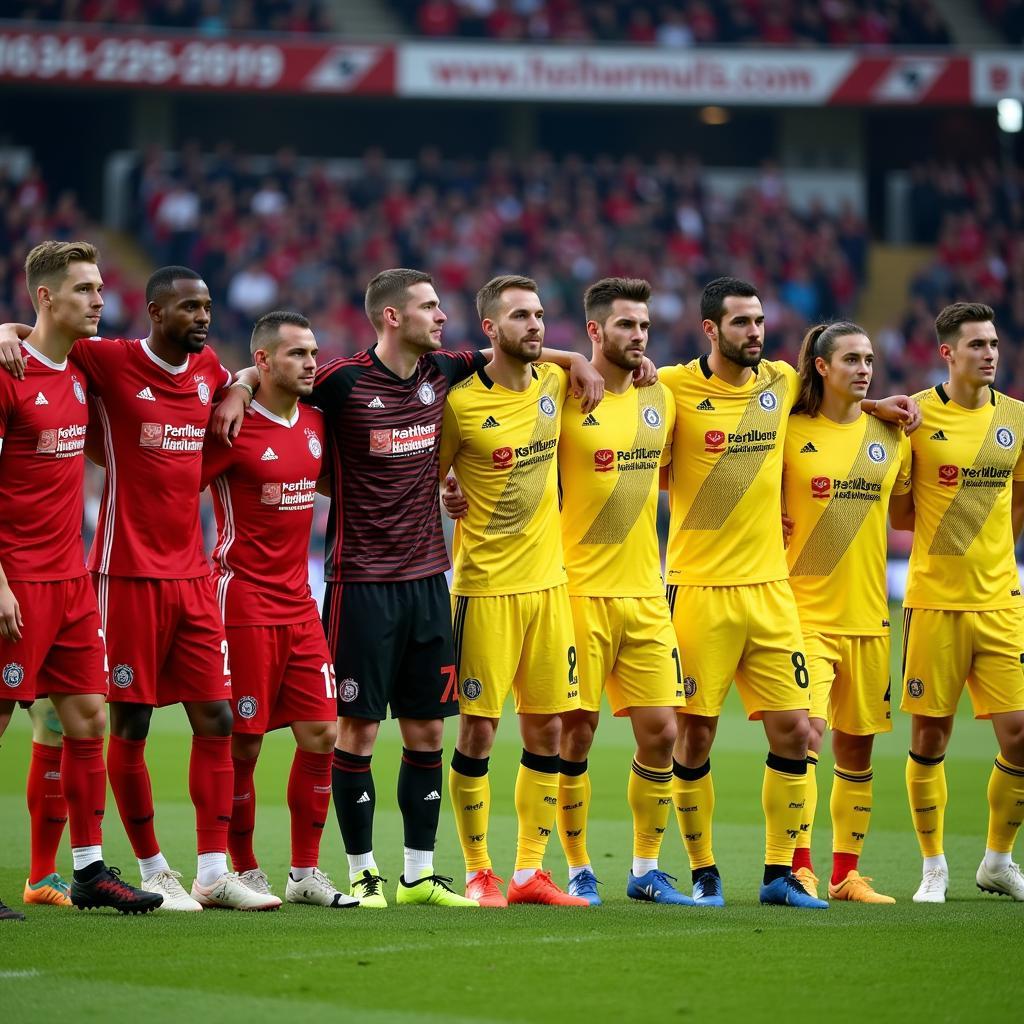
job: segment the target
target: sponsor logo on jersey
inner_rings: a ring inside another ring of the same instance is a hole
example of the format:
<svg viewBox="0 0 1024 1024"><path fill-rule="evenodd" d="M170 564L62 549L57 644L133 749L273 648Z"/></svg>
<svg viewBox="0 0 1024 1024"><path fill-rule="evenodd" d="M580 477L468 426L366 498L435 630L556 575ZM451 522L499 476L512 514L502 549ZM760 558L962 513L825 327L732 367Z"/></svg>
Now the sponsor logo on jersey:
<svg viewBox="0 0 1024 1024"><path fill-rule="evenodd" d="M468 700L473 701L479 698L482 692L482 684L479 679L471 677L463 680L461 684L462 695Z"/></svg>
<svg viewBox="0 0 1024 1024"><path fill-rule="evenodd" d="M716 411L714 406L709 398L706 398L696 406L696 411Z"/></svg>
<svg viewBox="0 0 1024 1024"><path fill-rule="evenodd" d="M313 505L316 485L316 480L303 477L297 481L291 482L266 482L261 485L261 504L278 507L283 510L295 509L300 510L309 508Z"/></svg>
<svg viewBox="0 0 1024 1024"><path fill-rule="evenodd" d="M379 396L375 396L373 400L372 400L367 404L367 408L376 409L381 409L385 408L385 405Z"/></svg>
<svg viewBox="0 0 1024 1024"><path fill-rule="evenodd" d="M1015 442L1015 435L1011 429L1003 427L996 430L995 439L998 445L1004 449L1008 449L1012 448Z"/></svg>
<svg viewBox="0 0 1024 1024"><path fill-rule="evenodd" d="M872 462L879 464L885 461L887 454L885 448L882 444L876 442L869 445L867 451L867 455Z"/></svg>
<svg viewBox="0 0 1024 1024"><path fill-rule="evenodd" d="M908 695L913 698L919 698L923 695L924 689L923 681L919 678L912 678L907 680L906 687Z"/></svg>
<svg viewBox="0 0 1024 1024"><path fill-rule="evenodd" d="M249 696L244 696L237 701L237 710L239 717L249 720L255 717L258 711L258 702L256 698Z"/></svg>
<svg viewBox="0 0 1024 1024"><path fill-rule="evenodd" d="M45 406L49 404L46 398L40 390L37 394L34 404L37 406Z"/></svg>
<svg viewBox="0 0 1024 1024"><path fill-rule="evenodd" d="M725 449L726 436L724 432L719 430L709 430L704 434L705 442L705 451L712 453L722 453Z"/></svg>
<svg viewBox="0 0 1024 1024"><path fill-rule="evenodd" d="M954 487L958 485L959 481L959 469L956 465L940 465L938 473L938 481L940 485L945 486Z"/></svg>
<svg viewBox="0 0 1024 1024"><path fill-rule="evenodd" d="M648 406L643 408L642 415L644 420L647 425L652 428L656 428L660 426L662 421L659 412L653 407Z"/></svg>
<svg viewBox="0 0 1024 1024"><path fill-rule="evenodd" d="M539 401L539 408L542 413L549 418L554 418L556 414L557 410L554 400L548 395L543 395Z"/></svg>
<svg viewBox="0 0 1024 1024"><path fill-rule="evenodd" d="M152 392L150 387L147 386L137 393L136 398L152 402L156 402L156 399Z"/></svg>
<svg viewBox="0 0 1024 1024"><path fill-rule="evenodd" d="M339 683L337 689L337 693L340 700L347 703L351 703L358 697L359 691L359 684L352 678L346 678Z"/></svg>
<svg viewBox="0 0 1024 1024"><path fill-rule="evenodd" d="M772 411L776 409L778 405L778 397L771 391L765 391L759 396L758 401L762 408L766 411Z"/></svg>
<svg viewBox="0 0 1024 1024"><path fill-rule="evenodd" d="M396 428L370 429L369 454L395 457L411 455L430 450L434 448L437 432L437 425L432 423L414 425L410 427Z"/></svg>
<svg viewBox="0 0 1024 1024"><path fill-rule="evenodd" d="M599 422L593 414L592 412L586 416L582 423L582 426L600 426Z"/></svg>
<svg viewBox="0 0 1024 1024"><path fill-rule="evenodd" d="M692 698L696 693L698 688L696 679L691 676L686 676L684 679L684 694L687 699Z"/></svg>
<svg viewBox="0 0 1024 1024"><path fill-rule="evenodd" d="M492 462L495 469L507 469L512 466L514 458L514 453L512 448L508 447L501 447L492 451Z"/></svg>
<svg viewBox="0 0 1024 1024"><path fill-rule="evenodd" d="M115 666L111 673L111 680L116 687L123 689L128 687L134 682L134 672L133 667L127 664L120 664Z"/></svg>
<svg viewBox="0 0 1024 1024"><path fill-rule="evenodd" d="M799 450L801 454L816 453L818 452L818 449L814 446L812 442L809 441Z"/></svg>
<svg viewBox="0 0 1024 1024"><path fill-rule="evenodd" d="M86 397L84 389L76 376L72 375L73 390L76 398L80 404L86 404Z"/></svg>
<svg viewBox="0 0 1024 1024"><path fill-rule="evenodd" d="M831 489L832 481L830 477L824 476L816 476L811 478L811 494L813 498L820 499L828 499L831 494Z"/></svg>
<svg viewBox="0 0 1024 1024"><path fill-rule="evenodd" d="M279 458L275 451L270 447L268 445L261 457L261 461L275 461Z"/></svg>
<svg viewBox="0 0 1024 1024"><path fill-rule="evenodd" d="M436 394L434 389L429 382L424 381L417 390L417 397L422 404L426 405L430 405L434 403L436 399Z"/></svg>
<svg viewBox="0 0 1024 1024"><path fill-rule="evenodd" d="M594 452L594 468L596 472L609 472L615 468L615 453L609 449L602 449Z"/></svg>
<svg viewBox="0 0 1024 1024"><path fill-rule="evenodd" d="M481 429L492 429L500 426L500 423L492 416L488 416L481 426Z"/></svg>
<svg viewBox="0 0 1024 1024"><path fill-rule="evenodd" d="M70 425L65 427L43 429L38 436L36 452L40 454L53 455L58 458L78 455L83 453L87 428L83 425Z"/></svg>
<svg viewBox="0 0 1024 1024"><path fill-rule="evenodd" d="M943 441L949 440L947 437L942 430L938 430L930 436L930 440Z"/></svg>
<svg viewBox="0 0 1024 1024"><path fill-rule="evenodd" d="M305 428L305 435L307 439L307 443L310 454L316 459L320 459L322 455L322 443L316 432L309 428Z"/></svg>
<svg viewBox="0 0 1024 1024"><path fill-rule="evenodd" d="M2 671L2 678L5 685L10 688L17 688L23 682L25 674L23 666L20 663L12 662L5 665Z"/></svg>
<svg viewBox="0 0 1024 1024"><path fill-rule="evenodd" d="M167 451L197 452L202 451L206 428L188 424L176 428L173 424L145 422L141 426L139 443L141 447L156 448Z"/></svg>

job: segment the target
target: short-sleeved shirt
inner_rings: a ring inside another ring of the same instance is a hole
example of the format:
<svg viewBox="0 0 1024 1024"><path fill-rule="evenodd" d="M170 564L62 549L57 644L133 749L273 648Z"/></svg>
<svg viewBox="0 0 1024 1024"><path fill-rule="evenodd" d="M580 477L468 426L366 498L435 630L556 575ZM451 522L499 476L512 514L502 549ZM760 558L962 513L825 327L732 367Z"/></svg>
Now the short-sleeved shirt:
<svg viewBox="0 0 1024 1024"><path fill-rule="evenodd" d="M532 592L564 584L567 580L563 556L558 498L557 448L562 409L568 383L566 372L553 364L537 363L525 391L511 391L492 381L483 369L451 391L445 408L441 442L441 470L452 467L469 504L468 514L457 522L453 548L455 559L452 593L467 596L502 595Z"/></svg>
<svg viewBox="0 0 1024 1024"><path fill-rule="evenodd" d="M322 413L313 407L300 405L291 421L283 419L253 401L243 428L230 448L209 437L204 450L202 485L211 487L218 530L217 544L213 552L213 578L225 626L295 624L318 618L319 614L308 581L308 548L313 519L316 484L321 472L325 433Z"/></svg>
<svg viewBox="0 0 1024 1024"><path fill-rule="evenodd" d="M656 524L659 490L659 468L668 454L667 444L674 426L675 408L670 391L660 382L650 387L628 389L624 394L606 393L597 410L583 414L579 399L569 397L563 410L558 452L562 507L561 518L563 543L570 595L605 597L635 597L662 596L664 589Z"/></svg>
<svg viewBox="0 0 1024 1024"><path fill-rule="evenodd" d="M1022 605L1021 586L1014 553L1011 512L1013 482L1024 480L1024 403L992 390L990 401L977 409L967 409L951 400L942 384L915 396L922 413L922 425L910 436L913 452L912 489L915 512L914 536L905 597L905 607L947 610L993 610Z"/></svg>
<svg viewBox="0 0 1024 1024"><path fill-rule="evenodd" d="M785 362L762 360L744 384L735 387L715 376L705 355L686 364L659 369L659 378L674 396L676 414L669 487L671 510L666 579L671 585L727 586L786 580L788 572L781 528L781 487L783 448L789 415L799 391L799 374Z"/></svg>
<svg viewBox="0 0 1024 1024"><path fill-rule="evenodd" d="M0 505L7 540L0 561L8 580L44 582L77 578L86 574L82 536L84 463L83 456L88 420L86 397L87 376L73 357L56 364L24 342L25 378L20 381L6 373L0 373Z"/></svg>
<svg viewBox="0 0 1024 1024"><path fill-rule="evenodd" d="M802 629L834 635L888 635L889 618L886 582L887 514L891 494L907 492L911 470L911 442L900 428L863 413L851 423L837 423L823 416L791 415L784 448L783 496L786 512L796 525L787 550L791 586L798 605Z"/></svg>
<svg viewBox="0 0 1024 1024"><path fill-rule="evenodd" d="M199 500L203 445L213 405L232 378L209 347L189 355L182 365L171 365L154 354L145 340L84 339L77 342L71 355L86 368L94 411L88 440L102 443L106 473L95 537L88 561L90 571L116 576L156 579L189 579L208 575L210 569L203 550Z"/></svg>
<svg viewBox="0 0 1024 1024"><path fill-rule="evenodd" d="M409 379L398 378L379 360L374 346L352 357L331 361L319 369L310 402L323 410L330 437L332 501L326 540L325 579L332 582L384 582L417 580L446 571L450 567L440 520L438 480L439 443L445 401L449 388L483 366L486 360L480 352L430 352L421 357Z"/></svg>

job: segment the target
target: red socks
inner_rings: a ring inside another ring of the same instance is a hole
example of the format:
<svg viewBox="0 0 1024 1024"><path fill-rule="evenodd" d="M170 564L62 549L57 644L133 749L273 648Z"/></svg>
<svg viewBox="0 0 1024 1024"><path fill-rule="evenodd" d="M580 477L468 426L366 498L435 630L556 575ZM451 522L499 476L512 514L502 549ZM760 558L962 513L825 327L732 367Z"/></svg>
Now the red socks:
<svg viewBox="0 0 1024 1024"><path fill-rule="evenodd" d="M29 881L36 882L56 871L56 856L68 816L68 811L62 788L61 775L62 749L33 742L26 789L27 804L31 823L31 859Z"/></svg>
<svg viewBox="0 0 1024 1024"><path fill-rule="evenodd" d="M857 869L859 861L859 856L851 853L837 852L833 852L833 868L831 881L833 885L837 885L845 879L849 871Z"/></svg>
<svg viewBox="0 0 1024 1024"><path fill-rule="evenodd" d="M102 845L102 820L105 808L106 788L106 773L103 757L103 738L77 739L65 736L63 740L61 767L61 780L70 822L71 848Z"/></svg>
<svg viewBox="0 0 1024 1024"><path fill-rule="evenodd" d="M154 857L160 852L154 829L154 807L150 777L145 761L146 740L129 740L110 735L107 752L107 769L111 786L122 822L136 857L142 859Z"/></svg>
<svg viewBox="0 0 1024 1024"><path fill-rule="evenodd" d="M320 844L331 799L331 775L333 752L317 753L296 749L289 778L287 795L291 824L291 866L299 868L315 867L318 863Z"/></svg>
<svg viewBox="0 0 1024 1024"><path fill-rule="evenodd" d="M812 871L811 851L809 847L797 847L794 851L792 866L793 872L802 867Z"/></svg>
<svg viewBox="0 0 1024 1024"><path fill-rule="evenodd" d="M218 737L193 736L189 770L189 793L195 808L198 853L226 853L228 832L232 816L233 772L230 736Z"/></svg>
<svg viewBox="0 0 1024 1024"><path fill-rule="evenodd" d="M253 848L253 836L256 812L254 773L257 760L232 758L234 770L234 791L231 820L228 836L228 846L234 871L240 873L259 867Z"/></svg>

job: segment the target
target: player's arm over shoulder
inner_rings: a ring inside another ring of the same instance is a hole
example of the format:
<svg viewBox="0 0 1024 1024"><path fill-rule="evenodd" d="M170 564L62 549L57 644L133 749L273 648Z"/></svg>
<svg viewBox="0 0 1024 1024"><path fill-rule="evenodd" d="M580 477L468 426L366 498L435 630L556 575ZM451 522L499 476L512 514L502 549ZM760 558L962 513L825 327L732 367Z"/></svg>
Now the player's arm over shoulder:
<svg viewBox="0 0 1024 1024"><path fill-rule="evenodd" d="M445 480L462 445L462 432L459 417L459 407L462 403L462 395L468 391L473 378L468 378L452 388L445 402L442 420L439 450L439 475L441 482Z"/></svg>
<svg viewBox="0 0 1024 1024"><path fill-rule="evenodd" d="M428 357L446 378L451 386L459 383L485 366L489 360L487 354L479 350L467 350L453 351L439 350L428 354Z"/></svg>
<svg viewBox="0 0 1024 1024"><path fill-rule="evenodd" d="M911 486L912 466L912 446L910 438L900 431L899 446L899 465L889 504L889 519L893 528L899 530L913 531L915 522L914 504Z"/></svg>

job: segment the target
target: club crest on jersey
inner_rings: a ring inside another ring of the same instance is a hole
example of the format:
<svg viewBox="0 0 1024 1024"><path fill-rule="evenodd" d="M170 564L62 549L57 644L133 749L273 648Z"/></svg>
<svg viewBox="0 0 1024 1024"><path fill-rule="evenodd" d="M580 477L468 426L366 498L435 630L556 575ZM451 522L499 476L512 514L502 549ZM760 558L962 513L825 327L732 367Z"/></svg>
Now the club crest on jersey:
<svg viewBox="0 0 1024 1024"><path fill-rule="evenodd" d="M813 498L820 499L829 499L831 490L831 478L827 476L816 476L811 478L811 493Z"/></svg>
<svg viewBox="0 0 1024 1024"><path fill-rule="evenodd" d="M237 705L237 711L239 716L244 719L249 720L255 717L258 711L258 702L255 697L245 696L238 700Z"/></svg>
<svg viewBox="0 0 1024 1024"><path fill-rule="evenodd" d="M868 456L871 461L877 464L884 462L886 458L886 450L882 444L877 442L869 445L867 451Z"/></svg>
<svg viewBox="0 0 1024 1024"><path fill-rule="evenodd" d="M495 469L506 469L512 467L514 454L512 447L501 447L492 451L492 462Z"/></svg>
<svg viewBox="0 0 1024 1024"><path fill-rule="evenodd" d="M724 432L719 430L710 430L705 433L705 451L712 453L720 453L725 450L725 446L726 436Z"/></svg>
<svg viewBox="0 0 1024 1024"><path fill-rule="evenodd" d="M144 422L141 426L139 443L141 447L161 447L163 439L163 425L158 423Z"/></svg>
<svg viewBox="0 0 1024 1024"><path fill-rule="evenodd" d="M201 404L205 406L209 404L210 398L210 390L203 377L198 377L197 375L196 379L198 383L197 392Z"/></svg>
<svg viewBox="0 0 1024 1024"><path fill-rule="evenodd" d="M417 390L417 397L422 404L426 405L430 405L434 403L436 399L436 393L432 386L429 382L424 381Z"/></svg>
<svg viewBox="0 0 1024 1024"><path fill-rule="evenodd" d="M770 391L765 391L758 398L759 403L765 411L774 411L778 405L778 399L774 393Z"/></svg>
<svg viewBox="0 0 1024 1024"><path fill-rule="evenodd" d="M78 378L72 375L73 390L76 398L80 404L86 404L86 399L85 392Z"/></svg>
<svg viewBox="0 0 1024 1024"><path fill-rule="evenodd" d="M134 682L134 671L131 665L124 664L120 664L115 666L111 673L111 680L116 687L123 689L128 687Z"/></svg>
<svg viewBox="0 0 1024 1024"><path fill-rule="evenodd" d="M482 683L478 679L470 677L462 681L461 688L462 694L467 700L474 701L478 699L482 692Z"/></svg>
<svg viewBox="0 0 1024 1024"><path fill-rule="evenodd" d="M602 449L594 452L594 468L596 472L608 472L615 468L615 454L613 450L607 449Z"/></svg>
<svg viewBox="0 0 1024 1024"><path fill-rule="evenodd" d="M310 454L317 459L321 458L322 454L322 445L318 436L313 430L306 428L305 433Z"/></svg>
<svg viewBox="0 0 1024 1024"><path fill-rule="evenodd" d="M21 685L24 679L24 669L21 664L12 662L5 665L2 671L2 678L5 685L10 688L16 688Z"/></svg>
<svg viewBox="0 0 1024 1024"><path fill-rule="evenodd" d="M660 426L662 421L660 415L656 409L650 406L643 408L642 415L644 420L647 425L652 428L656 428Z"/></svg>
<svg viewBox="0 0 1024 1024"><path fill-rule="evenodd" d="M53 429L45 429L40 432L37 442L36 453L52 453L56 451L57 443L57 431Z"/></svg>
<svg viewBox="0 0 1024 1024"><path fill-rule="evenodd" d="M556 414L556 407L555 403L551 397L546 394L539 399L539 408L542 413L549 418L553 418Z"/></svg>
<svg viewBox="0 0 1024 1024"><path fill-rule="evenodd" d="M689 699L695 695L697 691L697 682L695 678L691 676L686 676L684 679L684 693L686 698Z"/></svg>
<svg viewBox="0 0 1024 1024"><path fill-rule="evenodd" d="M954 487L958 485L959 479L959 468L955 465L940 465L938 473L938 481L940 485Z"/></svg>
<svg viewBox="0 0 1024 1024"><path fill-rule="evenodd" d="M907 680L906 687L909 696L913 698L919 698L923 695L924 689L923 681L919 678L912 678Z"/></svg>
<svg viewBox="0 0 1024 1024"><path fill-rule="evenodd" d="M1015 436L1013 431L1006 427L1002 427L997 430L995 435L995 439L998 445L1004 449L1008 449L1012 448L1015 442Z"/></svg>
<svg viewBox="0 0 1024 1024"><path fill-rule="evenodd" d="M359 693L359 684L352 678L346 678L339 683L337 687L337 694L339 699L344 702L349 703L355 701Z"/></svg>
<svg viewBox="0 0 1024 1024"><path fill-rule="evenodd" d="M263 483L261 489L261 503L267 505L280 505L282 496L282 483Z"/></svg>

